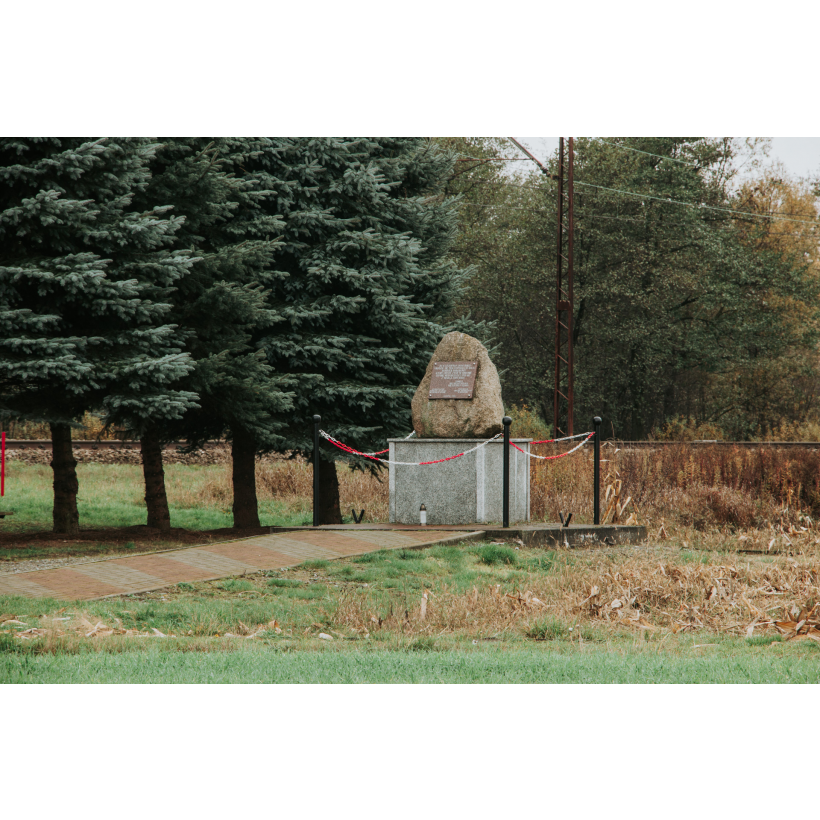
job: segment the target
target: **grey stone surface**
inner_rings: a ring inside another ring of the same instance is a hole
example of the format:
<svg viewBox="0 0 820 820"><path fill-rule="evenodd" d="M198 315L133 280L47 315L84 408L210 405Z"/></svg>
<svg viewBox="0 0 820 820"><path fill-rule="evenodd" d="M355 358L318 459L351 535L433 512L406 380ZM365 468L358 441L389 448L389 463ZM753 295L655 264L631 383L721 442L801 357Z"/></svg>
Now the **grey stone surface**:
<svg viewBox="0 0 820 820"><path fill-rule="evenodd" d="M419 466L389 465L390 504L389 509L389 523L418 524L420 504L426 505L428 526L502 522L503 509L503 440L496 440L473 452L448 462ZM452 456L481 444L484 439L389 439L390 461L411 462L431 461ZM530 480L529 457L510 447L510 522L527 522L530 517ZM515 439L515 443L527 452L531 439Z"/></svg>
<svg viewBox="0 0 820 820"><path fill-rule="evenodd" d="M521 540L527 548L563 546L571 548L619 546L634 546L647 541L647 527L640 525L571 525L565 528L558 524L539 524L514 530L510 529L485 530L486 539L501 539L513 536Z"/></svg>
<svg viewBox="0 0 820 820"><path fill-rule="evenodd" d="M484 345L472 336L457 332L451 332L443 337L428 364L426 372L412 400L412 416L414 429L418 438L476 438L485 439L501 431L504 412L499 377ZM429 399L430 384L433 376L433 366L436 361L477 361L476 377L472 399Z"/></svg>

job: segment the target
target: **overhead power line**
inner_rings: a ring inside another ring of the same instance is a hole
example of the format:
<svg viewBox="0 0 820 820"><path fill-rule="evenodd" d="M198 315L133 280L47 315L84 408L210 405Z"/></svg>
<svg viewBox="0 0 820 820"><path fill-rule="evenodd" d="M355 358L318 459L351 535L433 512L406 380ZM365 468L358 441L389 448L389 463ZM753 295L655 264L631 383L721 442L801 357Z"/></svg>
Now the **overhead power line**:
<svg viewBox="0 0 820 820"><path fill-rule="evenodd" d="M604 143L620 148L649 156L667 160L698 169L703 167L697 164L689 162L665 155L661 155L634 148L623 144L610 141L599 137L598 140Z"/></svg>
<svg viewBox="0 0 820 820"><path fill-rule="evenodd" d="M786 222L795 224L814 225L820 224L820 220L793 219L786 215L774 214L765 214L741 211L731 208L725 208L717 206L709 206L702 203L693 203L629 191L602 186L575 180L575 184L581 186L637 198L711 211L730 214L736 217L749 217L757 219L766 219L776 222ZM665 159L695 168L700 167L673 157L655 154L600 138L601 142L657 158ZM537 164L546 177L557 179L555 175L523 145L514 138L509 137L510 141L526 154L528 158ZM489 184L503 185L511 184L534 189L541 187L514 182L504 183L497 182Z"/></svg>
<svg viewBox="0 0 820 820"><path fill-rule="evenodd" d="M576 180L575 185L607 191L612 193L671 204L680 205L700 209L728 213L733 215L769 219L780 222L789 222L799 224L815 225L820 224L820 220L798 220L780 216L776 214L764 214L740 211L734 209L682 201L624 190L610 188L603 186L582 182Z"/></svg>
<svg viewBox="0 0 820 820"><path fill-rule="evenodd" d="M576 180L574 184L626 195L653 200L665 203L677 204L704 210L711 210L728 213L738 216L749 216L761 219L768 219L780 222L793 222L799 224L820 225L820 220L802 219L790 219L786 217L798 215L791 213L778 213L770 214L740 211L733 209L675 200L669 198L661 197L586 183ZM500 182L488 181L481 184L503 187L512 186L534 190L545 190L543 186L511 181Z"/></svg>
<svg viewBox="0 0 820 820"><path fill-rule="evenodd" d="M491 209L525 211L533 213L546 213L554 210L546 207L541 208L510 205L502 203L494 204L465 201L461 203L462 207L484 208ZM636 223L644 223L644 218L621 215L611 215L586 212L578 217L581 223L587 220L608 220ZM791 233L785 234L781 233L780 236L789 236L808 239L813 237L804 233ZM687 227L689 223L665 223L669 226ZM814 227L816 223L809 223Z"/></svg>
<svg viewBox="0 0 820 820"><path fill-rule="evenodd" d="M459 162L472 161L480 162L493 161L504 161L508 162L513 161L530 161L524 157L509 158L507 157L486 157L482 158L468 157L462 157L455 160Z"/></svg>
<svg viewBox="0 0 820 820"><path fill-rule="evenodd" d="M690 167L698 169L702 167L701 165L665 155L661 155L635 148L598 137L594 138L606 144L645 155L678 163ZM549 173L546 168L536 157L514 138L508 138L518 147L527 154L530 159L538 164L545 173Z"/></svg>

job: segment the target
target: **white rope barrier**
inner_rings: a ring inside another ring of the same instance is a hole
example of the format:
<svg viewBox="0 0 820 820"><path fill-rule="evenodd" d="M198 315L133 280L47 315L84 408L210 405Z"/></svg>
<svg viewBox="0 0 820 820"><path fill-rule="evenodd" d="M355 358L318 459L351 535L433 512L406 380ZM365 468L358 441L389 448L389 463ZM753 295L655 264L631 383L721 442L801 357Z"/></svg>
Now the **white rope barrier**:
<svg viewBox="0 0 820 820"><path fill-rule="evenodd" d="M499 438L503 433L501 432L489 439L466 451L446 458L423 462L401 462L380 458L374 454L370 454L359 451L344 444L328 434L325 430L320 430L320 435L340 449L351 454L362 456L381 463L402 466L422 466L446 462L459 458L464 455L474 452Z"/></svg>
<svg viewBox="0 0 820 820"><path fill-rule="evenodd" d="M557 439L553 441L559 441L578 438L582 436L586 436L586 438L573 448L567 452L551 456L541 456L524 450L514 444L512 446L520 452L529 457L541 460L553 460L570 455L584 446L594 435L594 433L584 433L562 439ZM545 442L536 442L539 443L547 443Z"/></svg>
<svg viewBox="0 0 820 820"><path fill-rule="evenodd" d="M401 462L380 458L379 455L387 451L378 451L371 453L362 452L342 443L323 430L319 430L320 435L337 447L347 453L364 457L384 464L400 466L423 466L441 463L454 460L477 450L498 439L503 433L498 433L493 437L466 451L446 458L422 462ZM567 452L551 456L542 456L524 450L514 443L510 442L515 449L528 457L543 460L553 460L570 455L580 449L594 436L593 432L578 434L557 439L532 442L532 444L553 443L572 440L584 437L583 441ZM409 439L414 433L404 439Z"/></svg>

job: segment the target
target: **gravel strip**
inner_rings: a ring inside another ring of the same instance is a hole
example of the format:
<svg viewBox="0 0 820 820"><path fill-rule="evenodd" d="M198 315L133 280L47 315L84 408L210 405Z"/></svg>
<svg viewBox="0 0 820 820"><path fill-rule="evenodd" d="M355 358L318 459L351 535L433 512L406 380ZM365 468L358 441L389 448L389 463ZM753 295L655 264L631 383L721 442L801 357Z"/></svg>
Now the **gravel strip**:
<svg viewBox="0 0 820 820"><path fill-rule="evenodd" d="M87 562L95 559L98 556L72 556L70 557L46 558L12 561L7 561L0 562L0 575L5 574L9 574L54 568L70 564ZM119 555L107 557L123 557ZM103 555L98 558L105 558Z"/></svg>

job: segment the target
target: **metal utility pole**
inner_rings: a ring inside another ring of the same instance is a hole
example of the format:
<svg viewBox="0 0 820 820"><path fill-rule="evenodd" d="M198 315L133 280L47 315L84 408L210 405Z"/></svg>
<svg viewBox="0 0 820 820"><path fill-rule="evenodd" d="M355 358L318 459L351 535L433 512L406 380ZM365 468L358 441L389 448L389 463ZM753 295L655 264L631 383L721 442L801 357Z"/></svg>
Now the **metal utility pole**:
<svg viewBox="0 0 820 820"><path fill-rule="evenodd" d="M574 313L573 278L574 196L574 139L561 137L559 142L557 258L555 341L554 433L555 437L573 435L574 393L573 317Z"/></svg>
<svg viewBox="0 0 820 820"><path fill-rule="evenodd" d="M537 164L545 175L558 181L557 277L556 282L554 415L554 436L573 435L574 395L573 317L574 313L573 276L574 198L574 139L560 137L559 142L559 156L558 175L553 174L517 140L510 138L512 142Z"/></svg>

